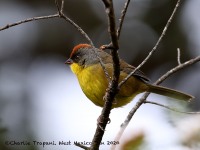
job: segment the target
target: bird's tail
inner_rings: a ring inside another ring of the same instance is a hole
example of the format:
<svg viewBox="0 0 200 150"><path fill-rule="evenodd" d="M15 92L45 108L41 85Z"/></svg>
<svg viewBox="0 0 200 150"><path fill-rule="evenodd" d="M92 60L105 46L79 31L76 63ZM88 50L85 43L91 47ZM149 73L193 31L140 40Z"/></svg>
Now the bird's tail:
<svg viewBox="0 0 200 150"><path fill-rule="evenodd" d="M172 89L160 86L154 85L150 85L150 84L148 85L149 89L148 92L156 93L157 94L162 95L173 98L186 101L190 101L195 98L193 96L179 91Z"/></svg>

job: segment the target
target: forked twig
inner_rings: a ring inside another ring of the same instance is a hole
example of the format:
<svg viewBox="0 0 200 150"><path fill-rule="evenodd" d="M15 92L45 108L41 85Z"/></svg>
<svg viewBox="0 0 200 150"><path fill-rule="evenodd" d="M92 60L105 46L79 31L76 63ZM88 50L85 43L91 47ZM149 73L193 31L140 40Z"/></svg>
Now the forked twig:
<svg viewBox="0 0 200 150"><path fill-rule="evenodd" d="M55 0L56 8L57 6L58 13L54 14L55 15L51 15L36 17L30 18L13 23L9 24L8 24L0 28L0 31L16 26L21 24L33 21L46 19L55 18L63 18L77 29L86 39L93 47L94 45L92 41L89 37L83 30L80 26L79 26L73 21L63 13L64 5L64 0L62 0L61 5L61 9L59 6L58 0Z"/></svg>
<svg viewBox="0 0 200 150"><path fill-rule="evenodd" d="M135 113L140 107L140 106L146 102L146 98L148 97L150 93L149 92L145 92L145 93L131 110L125 120L122 124L120 129L115 138L115 141L119 141L122 135L129 123ZM154 84L156 85L161 83L166 79L178 71L185 68L190 66L200 61L200 56L198 56L185 62L180 65L177 66L167 72L157 80ZM113 144L112 149L114 150L116 146L114 145ZM159 105L162 106L162 104Z"/></svg>
<svg viewBox="0 0 200 150"><path fill-rule="evenodd" d="M94 47L94 45L92 41L83 29L77 24L63 13L64 5L64 0L62 0L61 4L61 8L60 5L59 7L58 0L55 0L56 5L57 7L58 13L60 18L62 18L66 21L68 22L78 30L87 40L90 44L91 45Z"/></svg>
<svg viewBox="0 0 200 150"><path fill-rule="evenodd" d="M162 40L165 35L167 30L168 30L168 28L171 23L178 8L180 4L180 1L182 0L178 0L174 9L169 19L168 19L167 23L164 28L157 42L153 48L149 53L146 58L142 61L143 62L139 64L141 65L139 65L125 78L119 83L119 89L133 74L145 64L157 49L158 46Z"/></svg>
<svg viewBox="0 0 200 150"><path fill-rule="evenodd" d="M127 0L127 3L126 1L123 9L121 13L121 16L119 20L119 25L116 31L116 35L118 40L119 40L122 27L125 17L127 11L130 1L131 0ZM106 45L102 45L101 48L101 49L105 50L103 49L112 49L113 48L113 44L111 41L111 43ZM107 0L101 0L104 2L105 6L105 7L109 6L109 4ZM112 28L111 29L112 31Z"/></svg>
<svg viewBox="0 0 200 150"><path fill-rule="evenodd" d="M179 65L174 68L170 70L158 79L155 83L156 84L160 84L161 83L167 78L173 74L180 70L196 63L200 61L200 56L198 56L192 59L190 59L190 60L185 62L180 65Z"/></svg>
<svg viewBox="0 0 200 150"><path fill-rule="evenodd" d="M155 45L144 60L125 78L119 83L118 87L120 88L133 74L145 64L157 49L158 46L162 40L165 35L167 30L173 19L180 4L180 0L178 0L174 9L163 30L158 40ZM149 94L147 91L142 97L131 110L125 120L122 124L120 129L115 138L115 141L119 141L124 131L128 125L133 116L138 109L144 102L148 96ZM111 149L115 149L116 145L112 145L111 148Z"/></svg>

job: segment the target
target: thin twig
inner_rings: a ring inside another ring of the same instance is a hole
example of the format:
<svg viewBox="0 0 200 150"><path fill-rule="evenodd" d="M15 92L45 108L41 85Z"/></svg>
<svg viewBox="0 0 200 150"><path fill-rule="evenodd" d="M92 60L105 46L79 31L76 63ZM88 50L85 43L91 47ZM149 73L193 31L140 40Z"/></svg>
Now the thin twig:
<svg viewBox="0 0 200 150"><path fill-rule="evenodd" d="M183 63L182 64L177 66L170 70L158 79L155 83L156 84L160 84L161 83L167 78L178 71L184 68L192 65L200 61L200 56L198 56L194 58L189 60L190 61L187 61Z"/></svg>
<svg viewBox="0 0 200 150"><path fill-rule="evenodd" d="M126 13L130 2L130 0L127 0L127 2L125 2L124 8L121 13L121 16L119 20L120 22L119 21L119 26L117 30L117 35L118 39L119 39L122 27Z"/></svg>
<svg viewBox="0 0 200 150"><path fill-rule="evenodd" d="M59 6L59 4L58 0L55 0L55 2L58 12L60 16L63 14L64 8L64 0L61 1L61 6Z"/></svg>
<svg viewBox="0 0 200 150"><path fill-rule="evenodd" d="M117 35L117 39L119 40L122 27L125 17L127 11L130 1L131 0L127 0L127 3L126 1L123 9L121 13L121 16L119 20L120 21L119 24L118 28L116 32L117 32L116 35ZM113 45L112 46L112 41L110 44L104 45L103 44L102 49L112 49ZM102 0L105 1L107 0ZM108 6L108 3L107 4Z"/></svg>
<svg viewBox="0 0 200 150"><path fill-rule="evenodd" d="M187 112L178 110L175 108L170 107L163 104L157 103L158 102L148 101L144 101L144 104L149 103L147 104L152 104L160 106L175 112L186 114L200 114L200 112Z"/></svg>
<svg viewBox="0 0 200 150"><path fill-rule="evenodd" d="M111 40L111 47L108 47L112 49L118 50L119 46L118 44L118 40L116 26L115 19L115 15L114 11L113 4L112 0L101 0L104 2L105 8L108 18L108 30L110 34ZM113 8L113 9L109 9L112 8Z"/></svg>
<svg viewBox="0 0 200 150"><path fill-rule="evenodd" d="M64 0L62 0L61 4L61 8L59 7L58 0L55 0L56 5L58 10L59 17L62 18L76 28L87 40L90 44L90 45L94 47L94 45L92 41L83 29L79 26L77 25L79 24L77 24L68 17L63 13L64 4Z"/></svg>
<svg viewBox="0 0 200 150"><path fill-rule="evenodd" d="M63 18L77 29L86 39L92 46L94 46L93 42L91 40L88 35L84 32L82 28L81 28L73 21L63 13L64 5L64 0L62 0L61 9L60 8L58 2L58 0L55 0L56 8L57 6L58 13L54 14L55 15L51 15L36 17L30 18L16 22L11 24L7 24L7 25L0 28L0 31L16 26L21 24L33 21L45 19L56 18Z"/></svg>
<svg viewBox="0 0 200 150"><path fill-rule="evenodd" d="M180 48L177 48L177 59L178 65L181 65L181 55Z"/></svg>
<svg viewBox="0 0 200 150"><path fill-rule="evenodd" d="M59 15L57 14L53 14L55 15L42 16L38 17L28 18L24 20L19 21L11 24L7 24L6 26L0 28L0 31L13 27L21 24L29 22L38 20L47 19L59 17Z"/></svg>
<svg viewBox="0 0 200 150"><path fill-rule="evenodd" d="M168 30L168 28L171 23L178 8L180 4L180 1L182 0L178 0L174 9L163 30L162 33L157 42L153 48L147 56L142 62L142 63L135 68L130 74L119 83L119 89L133 74L145 64L157 49L158 46L162 40L165 35L167 30Z"/></svg>
<svg viewBox="0 0 200 150"><path fill-rule="evenodd" d="M140 107L144 102L150 93L149 92L145 92L138 102L136 104L131 110L122 124L121 123L120 129L117 134L114 140L115 141L119 141L125 130L133 116ZM110 150L115 150L115 149L117 145L111 145L111 146Z"/></svg>
<svg viewBox="0 0 200 150"><path fill-rule="evenodd" d="M83 29L79 26L77 24L64 14L62 12L60 17L62 18L68 22L76 28L86 39L90 44L90 45L94 46L93 42L92 41Z"/></svg>
<svg viewBox="0 0 200 150"><path fill-rule="evenodd" d="M61 11L59 5L58 0L55 0L55 4L57 8L58 13L62 12Z"/></svg>
<svg viewBox="0 0 200 150"><path fill-rule="evenodd" d="M62 0L61 5L61 13L63 13L64 9L64 0Z"/></svg>

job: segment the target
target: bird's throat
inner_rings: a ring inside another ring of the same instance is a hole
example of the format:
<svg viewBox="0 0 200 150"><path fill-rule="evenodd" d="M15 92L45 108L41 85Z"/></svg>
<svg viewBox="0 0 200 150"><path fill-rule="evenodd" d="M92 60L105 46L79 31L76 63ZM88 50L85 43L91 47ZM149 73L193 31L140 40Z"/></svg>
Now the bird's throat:
<svg viewBox="0 0 200 150"><path fill-rule="evenodd" d="M74 63L70 65L72 72L77 75L81 72L84 68L76 63Z"/></svg>

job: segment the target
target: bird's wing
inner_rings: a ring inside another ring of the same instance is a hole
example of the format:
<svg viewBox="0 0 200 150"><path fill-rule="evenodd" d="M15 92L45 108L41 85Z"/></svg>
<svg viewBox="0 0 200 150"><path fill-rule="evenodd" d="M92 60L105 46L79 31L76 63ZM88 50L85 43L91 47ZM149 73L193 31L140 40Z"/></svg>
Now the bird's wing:
<svg viewBox="0 0 200 150"><path fill-rule="evenodd" d="M120 71L122 71L126 73L127 73L127 75L131 73L133 70L134 72L135 67L132 66L125 62L124 60L120 59ZM106 66L110 66L108 64L110 64L114 63L112 61L111 55L101 50L97 51L99 52L99 56L101 57L104 64L106 64L108 65ZM146 77L142 71L138 70L136 70L132 76L133 76L142 81L146 83L148 83L150 80Z"/></svg>
<svg viewBox="0 0 200 150"><path fill-rule="evenodd" d="M128 64L122 60L121 63L120 69L124 72L128 74L130 74L133 70L134 72L135 67L132 66ZM150 83L150 79L146 77L144 73L142 71L138 70L137 70L133 73L132 77L133 76L143 81L144 82L148 83L149 81Z"/></svg>

